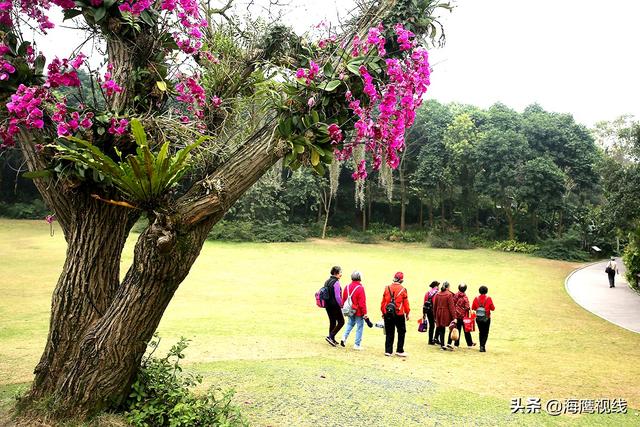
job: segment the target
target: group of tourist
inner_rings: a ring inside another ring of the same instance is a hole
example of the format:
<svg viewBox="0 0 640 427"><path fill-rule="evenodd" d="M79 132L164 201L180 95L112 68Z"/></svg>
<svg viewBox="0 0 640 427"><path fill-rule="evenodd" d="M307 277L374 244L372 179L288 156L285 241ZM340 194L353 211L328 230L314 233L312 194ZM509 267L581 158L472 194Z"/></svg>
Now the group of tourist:
<svg viewBox="0 0 640 427"><path fill-rule="evenodd" d="M478 295L471 304L466 294L467 285L459 284L457 293L452 293L449 282L432 281L424 297L422 324L428 335L428 345L439 345L442 350L452 350L460 345L460 333L464 332L467 347L476 346L471 334L464 324L474 320L478 327L479 335L480 352L485 352L491 321L491 312L496 309L486 286L480 286ZM358 270L351 273L351 282L343 289L340 283L342 268L335 265L331 270L329 279L325 283L323 289L324 300L323 304L329 319L329 334L325 340L334 347L345 347L349 336L355 327L355 350L362 350L362 338L365 322L370 327L374 327L367 313L367 300L361 274ZM380 305L380 309L384 322L376 325L385 328L385 356L392 356L396 331L397 337L395 354L400 357L407 357L404 347L406 331L406 323L410 318L410 307L407 291L403 285L404 275L401 271L394 275L392 283L385 287ZM337 337L345 324L347 318L347 325L338 342ZM448 327L449 333L445 344L445 332Z"/></svg>

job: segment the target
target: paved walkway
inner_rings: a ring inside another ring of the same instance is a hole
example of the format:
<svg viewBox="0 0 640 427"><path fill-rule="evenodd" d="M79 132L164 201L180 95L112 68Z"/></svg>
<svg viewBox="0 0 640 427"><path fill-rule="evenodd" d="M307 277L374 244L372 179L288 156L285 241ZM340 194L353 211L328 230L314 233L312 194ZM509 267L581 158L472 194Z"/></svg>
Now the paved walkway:
<svg viewBox="0 0 640 427"><path fill-rule="evenodd" d="M565 285L568 293L580 306L606 320L619 326L634 332L640 333L640 295L634 291L630 289L624 277L624 266L621 259L615 259L621 273L615 277L615 288L609 288L608 277L604 271L608 260L587 266L577 270L567 277Z"/></svg>

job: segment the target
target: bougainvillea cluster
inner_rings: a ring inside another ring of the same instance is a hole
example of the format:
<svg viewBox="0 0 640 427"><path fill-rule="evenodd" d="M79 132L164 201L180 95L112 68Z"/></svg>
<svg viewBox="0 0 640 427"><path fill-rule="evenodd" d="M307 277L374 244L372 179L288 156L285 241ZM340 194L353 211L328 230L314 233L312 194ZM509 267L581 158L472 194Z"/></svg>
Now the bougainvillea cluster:
<svg viewBox="0 0 640 427"><path fill-rule="evenodd" d="M86 57L81 53L71 59L55 59L49 64L46 81L42 86L32 87L21 86L13 96L7 110L9 117L0 128L0 147L13 145L20 126L30 129L41 129L49 117L57 131L57 136L68 136L80 131L87 131L93 126L94 112L73 111L67 105L67 98L53 95L53 90L63 87L80 87L81 83L77 71L85 63ZM202 46L203 28L208 25L201 13L198 0L122 0L116 3L120 13L132 15L136 17L153 7L159 12L166 12L165 18L169 21L169 27L176 30L171 34L181 50L188 54L196 54ZM104 7L104 0L92 0L82 3L71 0L0 0L0 25L4 27L5 32L18 31L14 26L12 18L17 11L24 18L36 21L39 29L43 32L54 27L45 13L55 4L63 9L95 7ZM206 96L195 75L179 83L176 88L179 100L187 104L186 111L197 120L202 120ZM9 81L16 70L14 63L15 55L8 46L0 43L0 82ZM122 86L113 79L113 68L110 64L103 76L95 76L107 99L123 91ZM113 119L106 124L108 132L115 135L123 135L128 129L128 119ZM34 66L35 54L33 48L28 44L24 58L30 66ZM212 100L214 107L219 107L223 100L214 96ZM218 60L209 53L210 61L214 63Z"/></svg>
<svg viewBox="0 0 640 427"><path fill-rule="evenodd" d="M208 26L206 19L203 18L200 12L198 0L162 0L160 4L160 10L172 13L180 24L180 30L173 33L173 38L180 49L187 54L194 54L200 51L202 47L202 29ZM127 12L137 16L154 5L155 2L151 0L124 0L119 6L120 12Z"/></svg>
<svg viewBox="0 0 640 427"><path fill-rule="evenodd" d="M427 50L416 46L415 35L400 24L394 25L395 41L400 54L387 57L385 31L381 23L368 31L367 37L364 41L355 36L349 50L353 60L361 58L356 72L362 83L356 95L350 87L354 85L341 73L338 79L347 83L347 89L344 94L344 100L354 119L352 130L345 124L332 123L328 125L329 140L334 147L334 155L339 160L346 160L353 157L355 148L364 144L365 151L371 153L373 160L372 168L377 171L385 160L390 168L396 168L400 161L399 154L405 147L405 132L414 122L417 108L421 105L423 97L430 83L430 69ZM312 61L313 68L297 70L296 78L304 80L307 86L318 76L319 67ZM367 177L367 161L358 158L353 175L354 180L361 180ZM344 140L343 132L347 132L351 137ZM381 60L372 61L376 54ZM380 69L379 62L385 64ZM314 106L308 103L309 109Z"/></svg>
<svg viewBox="0 0 640 427"><path fill-rule="evenodd" d="M56 58L49 64L47 78L43 85L30 87L20 84L16 92L10 97L10 101L5 105L9 116L7 124L0 127L0 134L3 146L10 146L15 144L15 137L21 126L27 129L43 129L45 122L45 112L55 126L58 137L73 135L79 130L84 131L89 130L93 125L94 113L89 111L82 113L75 111L70 111L65 97L57 98L52 90L63 87L80 87L80 82L77 71L85 62L86 56L81 53L70 59L62 59Z"/></svg>

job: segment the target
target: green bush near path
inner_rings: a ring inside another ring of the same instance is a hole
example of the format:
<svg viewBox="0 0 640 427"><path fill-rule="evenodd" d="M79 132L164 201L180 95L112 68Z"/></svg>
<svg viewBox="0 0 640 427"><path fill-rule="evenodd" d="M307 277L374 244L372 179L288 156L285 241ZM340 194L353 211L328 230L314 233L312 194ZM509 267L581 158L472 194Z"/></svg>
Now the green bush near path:
<svg viewBox="0 0 640 427"><path fill-rule="evenodd" d="M252 425L359 425L386 425L387 418L397 425L637 425L640 420L640 366L627 361L640 360L640 335L619 328L579 308L564 291L564 278L580 264L481 249L463 251L430 248L423 243L387 243L364 245L330 239L274 244L208 242L186 281L180 286L158 329L163 339L157 354L163 354L183 335L191 340L184 364L186 370L203 376L202 394L211 386L236 390L234 401ZM46 340L51 294L64 259L65 243L59 229L52 238L44 221L0 220L0 276L12 279L0 282L0 426L16 390L30 381ZM382 292L397 270L404 272L413 315L407 326L407 360L383 356L384 337L379 329L364 329L363 352L331 347L324 342L327 324L325 311L315 307L313 296L334 264L341 264L347 277L354 268L362 272L372 320L377 320ZM426 345L426 337L416 331L426 285L433 279L467 283L472 297L480 284L486 284L497 305L486 354L465 347L454 352L442 352ZM581 399L626 398L630 409L627 415L592 415L551 417L543 414L510 414L510 398L531 396L546 399ZM131 236L122 265L122 275L130 261L135 236ZM612 355L621 355L620 362L612 363Z"/></svg>

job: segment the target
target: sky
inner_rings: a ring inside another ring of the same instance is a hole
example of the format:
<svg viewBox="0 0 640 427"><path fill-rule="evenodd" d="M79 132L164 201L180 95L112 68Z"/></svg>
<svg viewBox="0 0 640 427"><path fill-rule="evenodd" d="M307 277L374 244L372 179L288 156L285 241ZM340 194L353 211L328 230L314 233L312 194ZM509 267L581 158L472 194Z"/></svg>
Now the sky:
<svg viewBox="0 0 640 427"><path fill-rule="evenodd" d="M496 102L501 102L519 111L536 102L547 110L573 114L577 121L589 126L600 120L611 120L623 114L632 114L640 118L640 56L636 47L640 37L640 0L619 0L612 2L589 0L454 0L454 12L440 11L447 36L446 47L429 50L433 71L428 96L443 102L455 101L485 108ZM290 0L294 8L284 18L300 32L324 19L335 21L338 14L343 16L352 8L353 0ZM63 56L75 46L79 37L68 31L55 30L39 44L44 51L50 49Z"/></svg>

